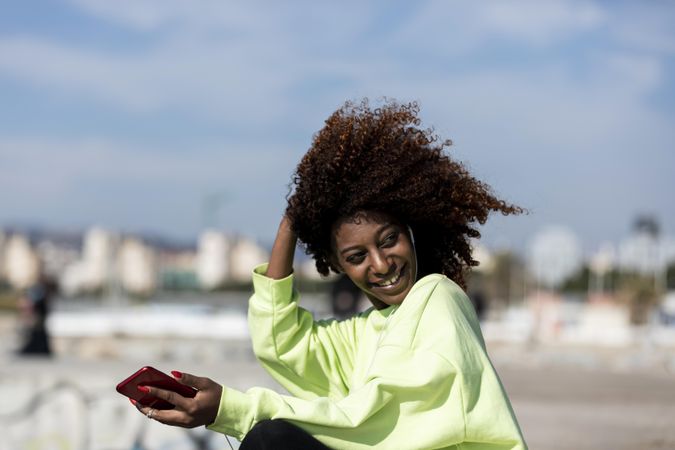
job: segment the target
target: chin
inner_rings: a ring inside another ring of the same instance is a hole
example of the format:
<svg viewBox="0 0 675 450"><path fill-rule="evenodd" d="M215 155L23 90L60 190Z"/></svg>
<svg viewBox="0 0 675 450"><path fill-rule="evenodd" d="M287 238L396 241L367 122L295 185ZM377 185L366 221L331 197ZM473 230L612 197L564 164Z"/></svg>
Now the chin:
<svg viewBox="0 0 675 450"><path fill-rule="evenodd" d="M378 296L371 292L369 295L372 301L374 299L383 304L387 306L399 305L402 304L410 291L412 287L411 285L410 287L400 294L389 297L390 296Z"/></svg>
<svg viewBox="0 0 675 450"><path fill-rule="evenodd" d="M368 286L370 295L389 305L400 304L405 298L412 287L412 281L410 275L410 268L408 264L405 264L402 268L395 283L385 287L375 284L371 284Z"/></svg>

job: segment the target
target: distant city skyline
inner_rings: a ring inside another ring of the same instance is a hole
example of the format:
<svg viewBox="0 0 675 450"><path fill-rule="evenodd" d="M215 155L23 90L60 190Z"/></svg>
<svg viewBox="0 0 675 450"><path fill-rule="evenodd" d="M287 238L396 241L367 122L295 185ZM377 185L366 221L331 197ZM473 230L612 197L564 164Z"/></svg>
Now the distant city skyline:
<svg viewBox="0 0 675 450"><path fill-rule="evenodd" d="M0 23L0 227L29 225L80 230L96 225L129 232L149 232L184 241L194 241L207 224L270 242L282 213L290 175L326 118L346 100L387 96L402 101L420 101L423 123L454 142L449 152L501 196L530 210L529 216L492 218L482 230L487 246L523 249L537 232L549 226L563 226L575 232L586 255L608 242L624 240L639 215L654 215L664 235L675 236L675 210L671 197L675 189L675 57L675 4L584 1L388 2L317 4L313 2L224 4L220 2L145 1L66 0L42 3L22 2L4 5Z"/></svg>

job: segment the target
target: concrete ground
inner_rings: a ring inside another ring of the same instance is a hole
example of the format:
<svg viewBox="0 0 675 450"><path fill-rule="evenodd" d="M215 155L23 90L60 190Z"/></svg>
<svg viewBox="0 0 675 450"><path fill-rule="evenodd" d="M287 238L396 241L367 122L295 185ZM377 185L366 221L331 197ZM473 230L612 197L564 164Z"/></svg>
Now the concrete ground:
<svg viewBox="0 0 675 450"><path fill-rule="evenodd" d="M121 337L96 339L63 339L54 341L58 356L48 359L17 358L10 352L17 345L15 329L9 321L0 322L0 450L47 449L70 450L166 450L230 448L223 436L201 430L187 431L164 426L143 417L113 389L118 382L143 365L152 365L164 371L175 369L209 377L232 387L244 390L255 385L279 389L253 358L249 343L243 340ZM635 348L525 346L488 344L490 355L509 395L529 447L534 450L638 449L651 450L675 449L675 349L646 346Z"/></svg>
<svg viewBox="0 0 675 450"><path fill-rule="evenodd" d="M0 360L0 396L3 400L0 410L0 437L0 450L18 450L22 448L161 449L199 448L196 443L202 433L201 429L191 437L182 430L171 430L159 424L150 422L135 411L114 390L115 384L140 366L148 362L164 370L178 369L211 377L228 385L242 389L258 385L274 387L273 383L252 358L245 356L246 343L238 343L242 348L230 362L204 362L173 360L138 361L60 357L49 360L33 359L17 359L7 355ZM555 365L545 358L536 358L537 351L528 350L530 358L515 359L513 348L499 348L493 351L493 358L510 398L530 448L546 450L635 449L655 450L675 448L675 375L662 368L645 366L621 369L602 367L576 367L568 361ZM69 383L87 399L84 407L65 392L50 406L48 400L22 417L18 411L38 392L44 392L61 382ZM229 448L221 436L209 438L212 448ZM57 411L57 417L44 418L50 409ZM39 439L34 436L36 427L41 430ZM88 441L83 444L82 434L88 434ZM142 446L133 447L135 441L142 442ZM586 355L594 353L586 348Z"/></svg>
<svg viewBox="0 0 675 450"><path fill-rule="evenodd" d="M675 376L662 373L616 373L601 369L548 368L531 369L498 369L517 415L530 449L561 450L640 449L644 450L675 449Z"/></svg>

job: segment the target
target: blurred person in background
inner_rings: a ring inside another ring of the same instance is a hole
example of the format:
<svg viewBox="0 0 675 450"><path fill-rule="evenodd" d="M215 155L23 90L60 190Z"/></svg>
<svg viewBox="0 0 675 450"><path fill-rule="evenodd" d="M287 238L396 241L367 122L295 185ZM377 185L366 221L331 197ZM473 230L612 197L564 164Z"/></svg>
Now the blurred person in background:
<svg viewBox="0 0 675 450"><path fill-rule="evenodd" d="M449 141L441 141L431 130L419 128L418 105L389 102L373 110L365 100L359 104L347 103L328 119L297 168L293 180L294 188L276 237L269 263L256 267L253 273L254 293L249 302L249 324L255 353L264 367L292 395L283 395L269 389L253 388L244 393L194 375L172 372L176 380L199 389L194 399L146 385L142 390L176 405L175 409L161 411L138 405L139 410L154 420L171 425L207 428L242 439L241 449L355 449L359 448L416 449L446 448L523 450L526 446L510 402L488 357L476 314L464 290L467 271L478 263L471 257L471 239L481 236L475 225L484 223L490 213L517 214L523 210L495 197L488 186L472 177L464 167L443 152ZM298 306L299 293L294 289L293 254L299 239L323 276L331 271L346 275L367 297L374 307L345 320L314 321L310 313Z"/></svg>
<svg viewBox="0 0 675 450"><path fill-rule="evenodd" d="M340 274L336 280L331 284L331 303L333 316L338 319L345 319L352 316L358 312L361 298L362 292L351 280L346 274Z"/></svg>
<svg viewBox="0 0 675 450"><path fill-rule="evenodd" d="M485 295L482 291L477 290L470 295L470 299L471 301L479 321L481 321L485 318L486 310L487 303Z"/></svg>
<svg viewBox="0 0 675 450"><path fill-rule="evenodd" d="M46 325L47 318L51 310L53 297L58 293L58 286L54 280L46 275L42 274L37 283L26 290L25 294L20 297L18 304L21 327L21 332L23 343L18 352L21 355L37 355L48 356L52 353L48 331Z"/></svg>

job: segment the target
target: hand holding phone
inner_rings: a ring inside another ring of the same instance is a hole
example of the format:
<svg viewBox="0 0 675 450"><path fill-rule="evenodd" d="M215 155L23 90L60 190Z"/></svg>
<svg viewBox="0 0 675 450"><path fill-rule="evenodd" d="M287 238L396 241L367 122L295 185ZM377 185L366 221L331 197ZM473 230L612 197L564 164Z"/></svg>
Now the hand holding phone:
<svg viewBox="0 0 675 450"><path fill-rule="evenodd" d="M118 384L116 390L120 393L136 401L142 405L147 406L159 410L173 409L175 406L167 401L141 391L137 386L149 386L171 391L175 392L184 397L190 398L194 398L197 392L197 389L179 382L172 377L150 366L145 366Z"/></svg>

